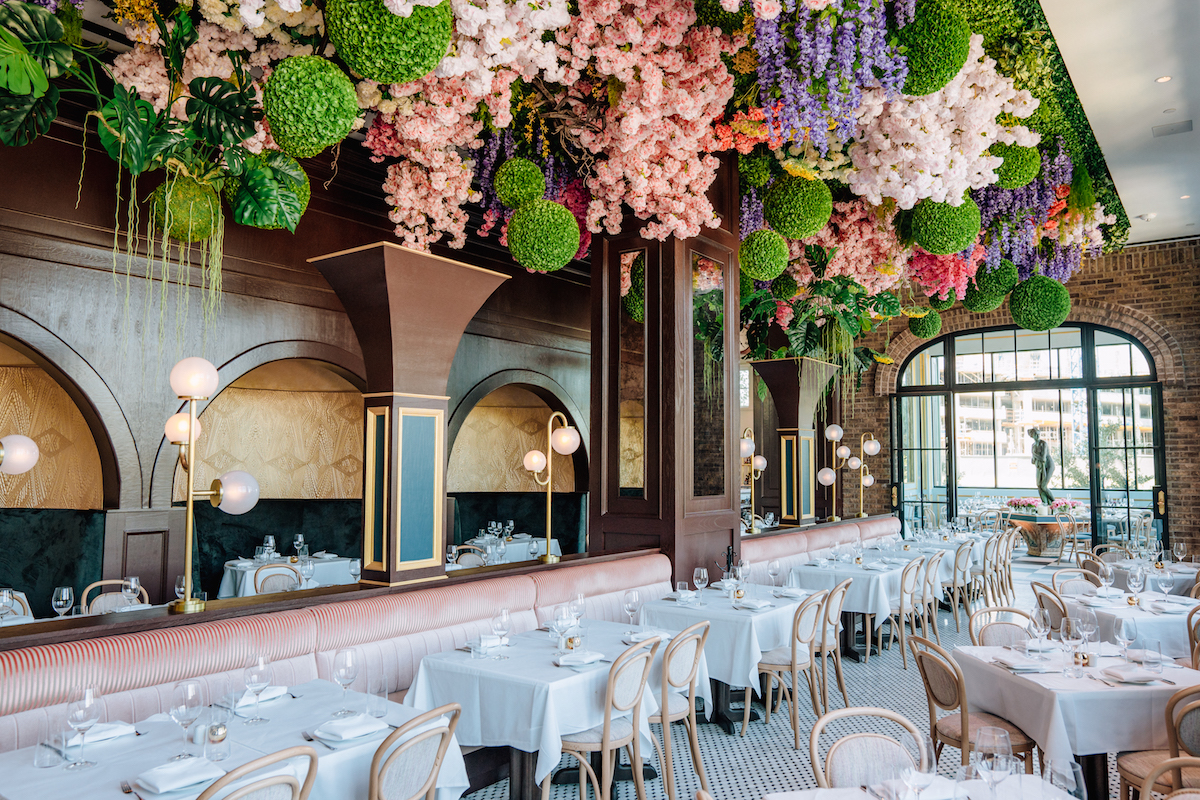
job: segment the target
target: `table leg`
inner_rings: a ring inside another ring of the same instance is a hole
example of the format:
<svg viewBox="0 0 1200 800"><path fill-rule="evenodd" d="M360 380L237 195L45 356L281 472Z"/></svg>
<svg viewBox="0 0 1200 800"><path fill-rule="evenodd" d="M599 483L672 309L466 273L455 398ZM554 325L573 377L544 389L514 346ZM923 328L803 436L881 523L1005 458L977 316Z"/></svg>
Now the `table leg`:
<svg viewBox="0 0 1200 800"><path fill-rule="evenodd" d="M840 649L843 657L856 662L862 662L862 654L857 650L856 616L854 612L843 611L841 617Z"/></svg>
<svg viewBox="0 0 1200 800"><path fill-rule="evenodd" d="M554 774L551 780L552 785L577 785L579 780L579 767L567 767ZM614 770L613 779L614 784L619 781L633 782L632 768L618 765ZM602 765L599 752L593 752L590 756L590 763L597 777L601 776ZM645 781L654 780L659 777L657 771L648 763L643 762L643 777ZM616 798L615 789L610 792L610 796Z"/></svg>
<svg viewBox="0 0 1200 800"><path fill-rule="evenodd" d="M1109 798L1108 767L1107 754L1102 753L1075 757L1077 761L1081 766L1088 798Z"/></svg>
<svg viewBox="0 0 1200 800"><path fill-rule="evenodd" d="M537 800L541 793L535 778L535 773L537 754L523 751L515 748L510 748L509 773L510 780L509 793L510 800Z"/></svg>
<svg viewBox="0 0 1200 800"><path fill-rule="evenodd" d="M741 689L731 690L729 684L710 678L714 705L712 716L708 721L719 725L727 734L734 735L740 733L742 717L741 713L733 711L730 707L731 691L742 691ZM749 718L753 721L761 718L756 711L752 710Z"/></svg>

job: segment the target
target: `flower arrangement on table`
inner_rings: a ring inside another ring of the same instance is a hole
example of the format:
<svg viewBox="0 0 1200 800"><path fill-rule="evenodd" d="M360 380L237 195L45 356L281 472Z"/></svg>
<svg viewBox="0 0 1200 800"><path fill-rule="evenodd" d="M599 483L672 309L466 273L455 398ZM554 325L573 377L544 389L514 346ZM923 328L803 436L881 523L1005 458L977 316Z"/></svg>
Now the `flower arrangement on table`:
<svg viewBox="0 0 1200 800"><path fill-rule="evenodd" d="M1085 505L1083 502L1069 498L1060 498L1052 501L1049 507L1052 513L1056 513L1064 511L1072 511Z"/></svg>
<svg viewBox="0 0 1200 800"><path fill-rule="evenodd" d="M1010 508L1020 511L1035 511L1043 504L1039 498L1029 497L1023 498L1011 498L1005 504Z"/></svg>

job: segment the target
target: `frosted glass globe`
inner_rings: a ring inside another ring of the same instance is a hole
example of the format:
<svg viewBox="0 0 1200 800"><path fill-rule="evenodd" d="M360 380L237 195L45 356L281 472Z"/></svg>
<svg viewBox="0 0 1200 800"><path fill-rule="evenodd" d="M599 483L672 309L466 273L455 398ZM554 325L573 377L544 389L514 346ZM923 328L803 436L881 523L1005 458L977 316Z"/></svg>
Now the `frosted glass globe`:
<svg viewBox="0 0 1200 800"><path fill-rule="evenodd" d="M849 447L845 445L840 445L842 446L837 447L835 451L837 458L841 459L845 459L849 457L851 453L851 451Z"/></svg>
<svg viewBox="0 0 1200 800"><path fill-rule="evenodd" d="M523 460L524 469L534 473L538 473L545 469L547 462L546 455L539 450L534 449L526 453Z"/></svg>
<svg viewBox="0 0 1200 800"><path fill-rule="evenodd" d="M840 441L844 434L842 427L836 424L830 424L825 430L825 436L827 440L834 441Z"/></svg>
<svg viewBox="0 0 1200 800"><path fill-rule="evenodd" d="M874 485L875 479L873 475L867 474L862 480L863 485L867 487Z"/></svg>
<svg viewBox="0 0 1200 800"><path fill-rule="evenodd" d="M39 449L36 443L28 437L18 434L11 434L0 439L0 445L3 449L3 459L0 463L0 473L16 475L27 472L34 467L39 458Z"/></svg>
<svg viewBox="0 0 1200 800"><path fill-rule="evenodd" d="M216 392L218 384L218 374L216 368L208 361L199 357L190 357L182 360L175 365L171 371L169 380L172 389L178 397L185 398L193 397L206 398L212 397Z"/></svg>
<svg viewBox="0 0 1200 800"><path fill-rule="evenodd" d="M551 444L554 451L564 455L569 455L575 452L581 444L581 436L576 428L568 426L560 428L554 431L551 436Z"/></svg>
<svg viewBox="0 0 1200 800"><path fill-rule="evenodd" d="M753 468L760 471L765 470L767 466L767 461L765 457L761 455L758 455L753 457L752 464Z"/></svg>
<svg viewBox="0 0 1200 800"><path fill-rule="evenodd" d="M754 455L756 449L754 440L749 438L742 438L740 441L740 454L743 459L748 458Z"/></svg>
<svg viewBox="0 0 1200 800"><path fill-rule="evenodd" d="M239 470L235 470L226 473L218 479L222 493L222 498L218 508L227 513L233 515L243 514L251 510L259 500L260 488L255 478L247 472Z"/></svg>
<svg viewBox="0 0 1200 800"><path fill-rule="evenodd" d="M831 486L836 480L836 473L832 469L825 467L818 471L817 476L818 482L825 486Z"/></svg>
<svg viewBox="0 0 1200 800"><path fill-rule="evenodd" d="M164 427L165 436L170 444L184 444L188 441L189 413L180 412L171 416ZM199 419L195 420L195 438L199 440L202 430L202 425Z"/></svg>
<svg viewBox="0 0 1200 800"><path fill-rule="evenodd" d="M856 470L860 469L862 465L862 461L857 457L851 457L847 462L847 467L851 470Z"/></svg>
<svg viewBox="0 0 1200 800"><path fill-rule="evenodd" d="M879 440L871 438L864 441L863 448L867 456L873 456L878 455L881 450L881 444Z"/></svg>

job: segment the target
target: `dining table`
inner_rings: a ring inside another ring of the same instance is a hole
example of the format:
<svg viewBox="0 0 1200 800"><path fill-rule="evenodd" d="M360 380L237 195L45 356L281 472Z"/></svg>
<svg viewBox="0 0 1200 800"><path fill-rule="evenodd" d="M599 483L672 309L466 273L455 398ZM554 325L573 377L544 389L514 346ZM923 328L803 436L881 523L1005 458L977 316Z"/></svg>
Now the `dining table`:
<svg viewBox="0 0 1200 800"><path fill-rule="evenodd" d="M634 636L660 635L663 639L653 663L639 713L640 746L643 757L648 759L654 748L648 718L659 709L657 697L662 678L662 657L669 638L681 628L633 626L605 621L583 619L583 650L600 654L601 660L588 665L556 666L557 636L553 641L546 630L530 630L510 636L508 644L480 657L469 646L430 654L421 659L417 673L404 700L405 705L418 710L428 710L454 701L463 707L456 733L459 742L466 747L510 747L510 774L509 795L512 800L533 800L540 797L540 783L552 772L562 757L562 736L598 727L604 723L606 688L612 662L631 646ZM696 682L706 710L711 708L707 665L702 657Z"/></svg>
<svg viewBox="0 0 1200 800"><path fill-rule="evenodd" d="M506 541L505 553L501 556L497 555L488 557L488 564L513 563L529 561L546 554L547 550L545 537L519 538L519 534L510 541ZM556 539L552 539L550 552L556 556L562 557L561 543ZM466 543L486 549L487 542L477 539L470 539ZM449 563L445 566L447 571L465 568L465 566L454 563ZM537 547L537 556L532 556L530 550L531 544Z"/></svg>
<svg viewBox="0 0 1200 800"><path fill-rule="evenodd" d="M252 708L239 705L238 713L228 725L229 757L209 763L200 744L185 744L183 729L164 714L155 715L134 724L137 734L86 744L85 758L97 765L84 770L66 770L64 766L34 767L34 750L45 745L36 745L0 754L0 800L125 800L133 795L122 792L122 782L128 782L143 800L194 800L215 778L174 791L155 793L139 786L136 778L151 768L166 764L186 747L194 754L196 769L216 767L224 773L263 756L299 745L310 744L317 753L317 774L309 800L342 800L367 796L372 760L379 745L394 729L419 715L408 706L381 700L386 727L380 732L343 742L306 742L302 732L314 732L348 701L349 708L366 712L368 695L349 691L344 701L342 689L329 681L316 680L287 688L290 692L260 706L260 715L269 721L251 726L243 724ZM437 783L436 800L457 800L470 787L464 760L456 740L452 739L442 764ZM293 773L302 783L307 775L308 758L289 759ZM70 747L65 755L76 758L79 747Z"/></svg>
<svg viewBox="0 0 1200 800"><path fill-rule="evenodd" d="M1152 682L1135 684L1116 682L1100 671L1124 663L1116 646L1102 642L1098 647L1099 660L1096 666L1080 668L1084 677L1064 677L1062 666L1066 657L1060 649L1046 653L1046 661L1032 668L1044 671L1016 671L998 662L997 658L1012 661L1017 654L1012 649L999 647L959 646L952 653L965 678L965 693L971 711L998 715L1017 726L1035 741L1044 759L1077 759L1082 766L1089 797L1108 798L1107 753L1168 748L1164 717L1169 697L1184 687L1200 685L1200 672L1172 665Z"/></svg>
<svg viewBox="0 0 1200 800"><path fill-rule="evenodd" d="M962 786L967 792L965 800L1066 800L1073 796L1035 775L1013 774L998 782L994 797L988 785L982 780L964 781ZM864 797L879 800L879 796L885 796L882 790L872 787L878 794L869 793L866 787L821 788L763 794L762 800L859 800ZM938 775L922 793L925 798L964 800L961 795L956 795L956 783L948 778ZM895 786L899 797L905 797L906 786Z"/></svg>
<svg viewBox="0 0 1200 800"><path fill-rule="evenodd" d="M267 561L259 561L252 559L236 559L225 562L222 579L218 591L218 599L255 596L255 574L260 567L284 565L299 569L299 563L293 563L285 556ZM315 588L319 586L352 584L358 582L350 573L351 558L329 554L325 556L315 555L311 558L314 568L313 578L304 581L302 588Z"/></svg>
<svg viewBox="0 0 1200 800"><path fill-rule="evenodd" d="M1200 566L1192 563L1168 563L1163 568L1171 577L1170 593L1176 595L1187 595L1196 584L1197 572ZM1130 571L1135 568L1143 569L1148 576L1153 571L1158 572L1150 562L1131 559L1124 559L1117 561L1110 562L1113 574L1113 587L1127 591ZM1144 587L1158 589L1157 585L1153 587Z"/></svg>
<svg viewBox="0 0 1200 800"><path fill-rule="evenodd" d="M1102 588L1094 595L1063 595L1069 615L1076 616L1083 607L1094 612L1098 626L1096 641L1115 641L1114 631L1118 622L1128 619L1135 621L1136 635L1131 647L1144 648L1147 641L1159 641L1162 654L1171 659L1191 657L1191 647L1186 615L1200 603L1190 598L1144 591L1136 596L1111 588L1106 596ZM1130 597L1135 598L1136 604L1130 605Z"/></svg>

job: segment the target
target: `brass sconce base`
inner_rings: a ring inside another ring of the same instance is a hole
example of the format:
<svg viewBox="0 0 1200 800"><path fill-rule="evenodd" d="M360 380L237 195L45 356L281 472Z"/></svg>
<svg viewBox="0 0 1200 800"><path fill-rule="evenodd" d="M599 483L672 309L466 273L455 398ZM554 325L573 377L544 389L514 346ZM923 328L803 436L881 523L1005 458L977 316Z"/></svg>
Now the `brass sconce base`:
<svg viewBox="0 0 1200 800"><path fill-rule="evenodd" d="M832 515L827 518L826 522L834 522L841 521L841 517L834 515Z"/></svg>
<svg viewBox="0 0 1200 800"><path fill-rule="evenodd" d="M172 614L189 614L205 611L205 602L200 600L193 599L187 600L180 599L173 602L168 605L168 612Z"/></svg>
<svg viewBox="0 0 1200 800"><path fill-rule="evenodd" d="M537 558L542 563L550 564L554 563L558 563L560 561L560 557L552 553L548 553Z"/></svg>
<svg viewBox="0 0 1200 800"><path fill-rule="evenodd" d="M855 516L858 518L864 518L868 516L869 515L864 512L859 511Z"/></svg>

